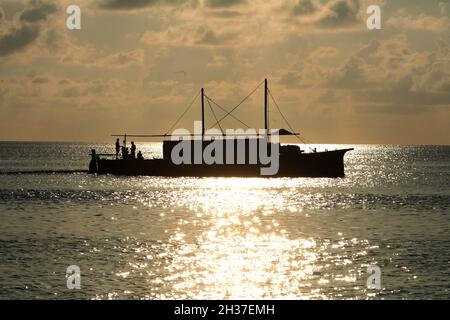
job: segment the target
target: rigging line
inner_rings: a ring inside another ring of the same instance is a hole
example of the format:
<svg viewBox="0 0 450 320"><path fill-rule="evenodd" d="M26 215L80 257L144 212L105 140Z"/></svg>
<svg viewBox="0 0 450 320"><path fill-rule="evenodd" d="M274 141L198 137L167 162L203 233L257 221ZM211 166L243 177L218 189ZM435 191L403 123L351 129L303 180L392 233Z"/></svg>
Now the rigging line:
<svg viewBox="0 0 450 320"><path fill-rule="evenodd" d="M217 122L220 122L226 118L240 106L244 102L261 86L264 82L263 80L252 92L248 95L237 105L230 111ZM213 127L218 123L216 123L211 127Z"/></svg>
<svg viewBox="0 0 450 320"><path fill-rule="evenodd" d="M269 92L269 94L280 114L288 126L290 130L294 133L295 131L290 124L287 119L282 112L275 99L272 94L270 90L268 90ZM298 135L297 134L295 135L303 144L307 144L310 145L307 143ZM309 148L312 150L310 146Z"/></svg>
<svg viewBox="0 0 450 320"><path fill-rule="evenodd" d="M212 107L208 98L207 97L207 102L209 106L210 110L211 110L215 120L217 121L217 118L215 113ZM226 135L225 134L219 122L218 125L222 133L222 135Z"/></svg>
<svg viewBox="0 0 450 320"><path fill-rule="evenodd" d="M223 111L226 113L229 111L225 109L225 108L221 106L216 102L212 99L205 95L205 97L218 107ZM245 126L245 127L250 128L250 126L249 126L245 123L236 117L234 115L230 114L231 117Z"/></svg>
<svg viewBox="0 0 450 320"><path fill-rule="evenodd" d="M295 131L290 124L287 119L281 111L270 90L268 90L271 97L271 99L272 99L280 114L288 126L290 130L294 133Z"/></svg>
<svg viewBox="0 0 450 320"><path fill-rule="evenodd" d="M175 122L170 128L164 135L165 136L167 136L170 131L172 131L172 130L184 116L190 109L200 94L200 92L199 91L188 107Z"/></svg>

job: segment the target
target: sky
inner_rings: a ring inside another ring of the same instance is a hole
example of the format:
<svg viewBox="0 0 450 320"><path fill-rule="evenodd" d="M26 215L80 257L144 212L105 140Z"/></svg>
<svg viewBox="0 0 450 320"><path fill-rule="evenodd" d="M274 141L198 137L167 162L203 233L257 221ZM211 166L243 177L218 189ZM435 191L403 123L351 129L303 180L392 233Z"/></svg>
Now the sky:
<svg viewBox="0 0 450 320"><path fill-rule="evenodd" d="M316 143L450 144L450 0L149 0L14 0L0 0L0 141L110 141L112 133L145 134L165 133L203 87L207 96L229 111L235 106L267 77L271 93L291 126L308 141ZM232 114L253 128L263 127L263 91L261 87ZM81 30L69 30L66 26L66 9L72 3L81 8ZM381 6L382 30L368 30L366 8L373 4ZM199 98L176 127L192 129L194 120L201 120ZM288 128L271 99L269 105L271 128ZM225 114L220 108L206 105L206 128ZM242 124L228 117L222 127L241 128Z"/></svg>

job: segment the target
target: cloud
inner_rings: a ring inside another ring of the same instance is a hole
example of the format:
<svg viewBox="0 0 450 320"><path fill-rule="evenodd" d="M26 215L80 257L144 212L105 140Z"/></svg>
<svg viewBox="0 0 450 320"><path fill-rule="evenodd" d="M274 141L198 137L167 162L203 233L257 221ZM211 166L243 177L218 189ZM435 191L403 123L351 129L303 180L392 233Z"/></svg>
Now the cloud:
<svg viewBox="0 0 450 320"><path fill-rule="evenodd" d="M297 4L292 8L292 13L297 16L309 15L315 13L318 9L314 2L311 0L299 0Z"/></svg>
<svg viewBox="0 0 450 320"><path fill-rule="evenodd" d="M338 51L335 47L319 47L319 48L315 50L310 54L311 58L316 59L322 59L329 58L333 57L337 55Z"/></svg>
<svg viewBox="0 0 450 320"><path fill-rule="evenodd" d="M351 58L344 69L345 71L335 84L339 82L342 87L353 90L353 94L357 99L375 103L383 103L388 105L407 106L450 106L450 62L448 58L448 46L441 46L436 52L414 52L409 49L410 45L404 37L398 37L381 43L373 42L364 48L364 50L370 47L374 49L371 55L366 57Z"/></svg>
<svg viewBox="0 0 450 320"><path fill-rule="evenodd" d="M429 123L427 129L441 128L441 136L448 136L448 123L442 124L450 115L450 52L446 33L415 32L415 30L445 30L443 23L447 8L442 4L401 3L384 6L382 32L369 32L365 27L365 4L378 1L324 0L223 1L190 0L161 1L77 0L87 11L81 32L69 32L65 27L65 12L52 13L52 8L42 5L52 3L63 9L71 0L41 2L25 0L17 1L13 9L5 4L13 1L3 1L7 17L0 26L0 97L2 110L15 112L15 105L28 106L37 113L27 113L27 117L39 116L73 122L73 133L85 124L84 110L92 119L92 114L112 114L111 123L100 130L93 124L91 139L119 125L146 126L139 111L123 112L131 107L140 106L153 114L160 109L160 121L151 122L156 128L177 114L176 107L189 103L197 89L205 86L219 104L229 107L234 105L238 96L245 96L266 75L281 108L294 118L295 123L313 136L323 137L321 127L344 122L349 131L361 132L362 143L365 130L372 130L390 114L405 114L405 119L422 118ZM260 110L261 95L256 95L242 113L251 118L254 110ZM444 42L438 50L433 49L433 43L440 39ZM384 132L395 133L398 127L393 125ZM324 124L316 127L312 124L319 118ZM396 14L399 7L405 8L401 14ZM351 132L345 139L353 139Z"/></svg>
<svg viewBox="0 0 450 320"><path fill-rule="evenodd" d="M63 98L77 98L81 97L94 96L98 97L102 95L107 88L107 84L101 83L89 82L84 84L76 83L69 87L64 89L61 94Z"/></svg>
<svg viewBox="0 0 450 320"><path fill-rule="evenodd" d="M246 3L246 0L205 0L205 5L206 7L215 8L226 8L244 4Z"/></svg>
<svg viewBox="0 0 450 320"><path fill-rule="evenodd" d="M299 0L295 6L290 7L290 15L296 17L296 22L302 25L309 25L324 29L346 28L355 25L361 21L361 7L360 0L332 0L324 3L312 0Z"/></svg>
<svg viewBox="0 0 450 320"><path fill-rule="evenodd" d="M13 27L9 32L9 33L0 37L0 56L6 56L21 50L25 48L38 38L40 31L39 27L35 26L27 26L25 25L18 29Z"/></svg>
<svg viewBox="0 0 450 320"><path fill-rule="evenodd" d="M207 64L207 68L208 67L218 68L223 67L229 63L229 59L226 56L214 54L212 58L212 61Z"/></svg>
<svg viewBox="0 0 450 320"><path fill-rule="evenodd" d="M194 0L101 0L99 6L101 9L110 10L124 11L137 10L152 7L157 5L166 6L176 6L188 3L197 2Z"/></svg>
<svg viewBox="0 0 450 320"><path fill-rule="evenodd" d="M336 90L328 90L322 94L318 97L317 102L323 104L333 104L341 102L343 99L344 98L340 95L338 95Z"/></svg>
<svg viewBox="0 0 450 320"><path fill-rule="evenodd" d="M342 109L353 110L361 114L412 114L432 113L450 106L450 62L448 58L450 51L449 43L440 42L437 50L414 50L406 35L402 35L389 38L383 41L373 40L356 48L352 52L348 51L349 56L341 66L336 67L329 63L324 63L323 58L336 59L337 48L331 47L320 47L311 51L306 57L299 55L297 61L294 57L289 59L293 64L287 69L277 75L277 84L281 86L280 91L284 91L297 99L302 99L304 106L308 100Z"/></svg>
<svg viewBox="0 0 450 320"><path fill-rule="evenodd" d="M422 30L434 32L447 32L450 28L450 19L446 16L440 17L424 15L423 14L418 17L414 17L409 15L403 15L389 18L386 22L387 25L391 25L399 28L417 30Z"/></svg>
<svg viewBox="0 0 450 320"><path fill-rule="evenodd" d="M449 9L449 4L448 0L446 2L442 1L440 1L438 5L439 5L441 15L446 15L450 12L448 11Z"/></svg>
<svg viewBox="0 0 450 320"><path fill-rule="evenodd" d="M400 107L398 104L388 104L380 103L382 104L374 103L368 103L361 105L357 105L353 108L357 113L366 114L387 114L391 116L401 116L414 115L434 112L436 110L432 107L420 105L404 105Z"/></svg>
<svg viewBox="0 0 450 320"><path fill-rule="evenodd" d="M213 30L208 28L202 27L200 27L197 31L197 38L196 43L202 45L210 45L215 46L226 45L236 39L236 34L230 33L225 33L219 34Z"/></svg>
<svg viewBox="0 0 450 320"><path fill-rule="evenodd" d="M450 94L446 93L435 93L424 91L413 91L409 88L402 88L400 91L397 87L391 89L366 91L358 93L358 97L362 98L366 102L397 105L397 107L417 105L418 106L428 107L437 106L450 106Z"/></svg>
<svg viewBox="0 0 450 320"><path fill-rule="evenodd" d="M27 6L21 11L17 13L16 17L18 17L17 21L10 24L9 28L7 27L2 35L0 35L0 56L7 56L23 50L37 40L42 32L41 31L42 27L41 22L47 20L49 16L57 11L57 6L54 4L49 2L36 0L27 2Z"/></svg>
<svg viewBox="0 0 450 320"><path fill-rule="evenodd" d="M58 7L54 4L50 3L44 3L38 2L35 6L29 9L24 10L21 14L20 16L20 20L26 22L34 22L43 21L47 19L48 15L53 13L56 12L57 8Z"/></svg>
<svg viewBox="0 0 450 320"><path fill-rule="evenodd" d="M32 83L37 85L50 83L51 81L49 79L42 77L37 77L32 80Z"/></svg>
<svg viewBox="0 0 450 320"><path fill-rule="evenodd" d="M103 9L118 10L128 10L139 9L154 5L160 1L157 0L105 0L101 2L99 6Z"/></svg>
<svg viewBox="0 0 450 320"><path fill-rule="evenodd" d="M370 86L372 84L369 78L370 73L368 69L367 65L364 60L356 56L352 56L342 67L332 74L329 79L329 83L334 87L343 88L350 88L353 90L358 88Z"/></svg>
<svg viewBox="0 0 450 320"><path fill-rule="evenodd" d="M156 45L188 46L231 46L236 43L238 34L230 31L226 31L218 32L209 27L204 25L200 25L194 31L193 26L191 26L184 28L178 28L170 27L166 30L160 32L150 31L146 31L141 38L142 42L147 44Z"/></svg>
<svg viewBox="0 0 450 320"><path fill-rule="evenodd" d="M360 2L357 0L338 0L336 1L332 1L327 5L325 7L322 14L317 22L317 24L323 27L331 28L343 26L347 26L358 22L359 20Z"/></svg>
<svg viewBox="0 0 450 320"><path fill-rule="evenodd" d="M298 87L300 83L301 77L298 73L291 71L287 71L289 72L284 73L278 81L278 83L284 86L289 87Z"/></svg>
<svg viewBox="0 0 450 320"><path fill-rule="evenodd" d="M113 54L105 58L100 64L106 67L124 67L132 65L143 65L145 56L144 50L140 49L138 50L126 51Z"/></svg>
<svg viewBox="0 0 450 320"><path fill-rule="evenodd" d="M221 10L219 11L214 11L210 13L209 14L215 17L222 18L236 18L241 16L242 14L241 12L232 10Z"/></svg>
<svg viewBox="0 0 450 320"><path fill-rule="evenodd" d="M5 17L5 13L2 7L0 7L0 24Z"/></svg>

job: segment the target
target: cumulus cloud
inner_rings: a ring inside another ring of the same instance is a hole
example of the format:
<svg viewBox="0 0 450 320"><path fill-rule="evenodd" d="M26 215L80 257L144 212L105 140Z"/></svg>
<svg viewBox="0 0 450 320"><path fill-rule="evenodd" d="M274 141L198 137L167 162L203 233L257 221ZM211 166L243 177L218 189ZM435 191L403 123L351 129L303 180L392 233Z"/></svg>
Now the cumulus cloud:
<svg viewBox="0 0 450 320"><path fill-rule="evenodd" d="M4 29L4 33L0 35L0 56L7 56L19 51L23 50L29 46L38 39L42 32L41 31L42 27L40 22L47 20L49 16L57 11L57 6L51 2L35 0L27 2L25 8L21 11L17 13L18 18L16 23L12 23Z"/></svg>
<svg viewBox="0 0 450 320"><path fill-rule="evenodd" d="M450 62L448 58L450 51L450 45L442 41L434 51L432 49L419 51L413 50L410 42L406 36L402 35L381 41L372 40L354 49L344 63L340 66L326 65L319 57L321 52L325 53L324 57L334 57L337 51L332 47L324 47L313 50L307 57L299 59L290 69L279 73L277 84L294 96L301 96L303 101L313 101L317 104L338 106L343 103L361 114L421 114L427 112L432 113L441 108L450 106Z"/></svg>
<svg viewBox="0 0 450 320"><path fill-rule="evenodd" d="M46 20L49 14L56 12L57 8L56 4L50 3L45 3L37 2L37 4L33 5L33 7L25 10L21 13L20 18L21 21L30 22L36 22Z"/></svg>
<svg viewBox="0 0 450 320"><path fill-rule="evenodd" d="M212 8L223 8L232 7L238 5L244 4L248 1L244 0L205 0L205 6Z"/></svg>
<svg viewBox="0 0 450 320"><path fill-rule="evenodd" d="M224 31L218 32L206 25L201 25L194 29L193 26L179 29L179 28L170 27L166 30L157 32L153 31L146 31L140 39L144 43L154 45L160 45L162 44L176 46L230 46L236 43L238 36L236 33Z"/></svg>
<svg viewBox="0 0 450 320"><path fill-rule="evenodd" d="M318 19L318 24L324 27L333 27L346 26L360 21L359 17L360 7L360 0L338 0L336 1L331 1L325 8L323 15Z"/></svg>
<svg viewBox="0 0 450 320"><path fill-rule="evenodd" d="M450 20L448 16L444 16L440 17L426 15L422 14L418 17L414 17L410 15L401 15L389 18L385 23L399 28L405 28L415 30L422 30L434 32L447 32L450 28Z"/></svg>
<svg viewBox="0 0 450 320"><path fill-rule="evenodd" d="M125 11L130 10L137 10L155 6L157 5L166 6L175 6L195 2L195 0L101 0L98 6L102 9L109 10Z"/></svg>
<svg viewBox="0 0 450 320"><path fill-rule="evenodd" d="M305 15L309 15L314 13L317 12L318 8L316 4L311 0L299 0L297 4L292 8L292 13L297 16L298 15L300 16Z"/></svg>
<svg viewBox="0 0 450 320"><path fill-rule="evenodd" d="M349 88L355 89L363 87L367 87L371 85L371 82L369 78L369 72L367 66L364 61L360 58L356 56L352 56L344 65L333 73L329 79L329 83L334 87Z"/></svg>
<svg viewBox="0 0 450 320"><path fill-rule="evenodd" d="M235 40L237 35L232 33L225 33L219 34L210 28L200 27L197 31L197 36L196 43L202 45L210 45L215 46L226 45Z"/></svg>
<svg viewBox="0 0 450 320"><path fill-rule="evenodd" d="M356 24L361 21L361 0L331 0L323 3L315 0L299 0L295 5L290 8L290 13L296 18L296 22L302 25L310 25L326 29L349 27Z"/></svg>
<svg viewBox="0 0 450 320"><path fill-rule="evenodd" d="M23 26L19 28L13 28L6 34L0 37L0 56L4 56L9 55L25 48L37 39L40 33L39 27L35 26Z"/></svg>
<svg viewBox="0 0 450 320"><path fill-rule="evenodd" d="M144 8L150 6L154 5L160 1L156 0L105 0L101 2L99 6L104 9L119 10L128 10Z"/></svg>
<svg viewBox="0 0 450 320"><path fill-rule="evenodd" d="M354 96L368 102L374 102L400 106L405 105L419 105L423 106L450 105L450 61L446 58L448 47L442 47L434 52L414 52L409 49L410 45L404 36L381 43L373 42L361 50L371 47L375 49L371 56L359 57L353 56L342 70L342 77L338 79L341 86L353 91ZM357 92L358 88L363 89Z"/></svg>

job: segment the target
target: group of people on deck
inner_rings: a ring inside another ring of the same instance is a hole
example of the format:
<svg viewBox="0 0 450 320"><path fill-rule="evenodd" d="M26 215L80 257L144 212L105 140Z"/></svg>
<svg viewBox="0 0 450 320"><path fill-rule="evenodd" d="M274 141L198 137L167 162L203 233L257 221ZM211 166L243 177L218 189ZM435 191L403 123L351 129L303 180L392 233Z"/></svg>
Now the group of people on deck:
<svg viewBox="0 0 450 320"><path fill-rule="evenodd" d="M136 154L136 146L133 140L131 143L131 152L130 154L129 149L130 148L126 147L126 140L123 140L123 144L121 147L119 138L117 138L115 146L116 148L116 159L119 159L119 154L121 151L122 157L122 159L133 159L142 160L144 159L141 151L138 152L137 157Z"/></svg>

